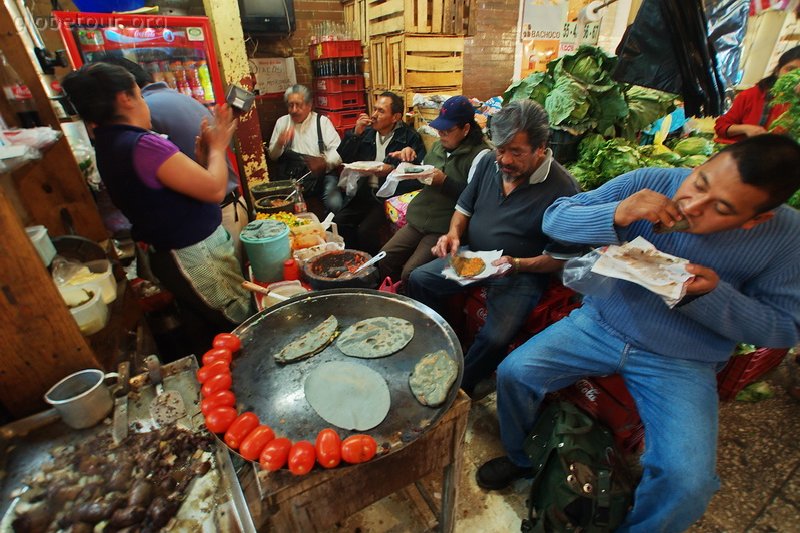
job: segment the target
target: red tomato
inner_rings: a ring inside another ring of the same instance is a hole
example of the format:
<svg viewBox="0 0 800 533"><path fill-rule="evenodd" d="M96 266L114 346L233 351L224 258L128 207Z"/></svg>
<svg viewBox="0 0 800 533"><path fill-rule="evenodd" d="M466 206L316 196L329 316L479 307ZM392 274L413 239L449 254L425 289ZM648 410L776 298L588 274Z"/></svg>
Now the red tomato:
<svg viewBox="0 0 800 533"><path fill-rule="evenodd" d="M288 458L288 469L295 475L302 475L307 474L313 468L315 461L315 453L314 446L308 441L299 441L292 445Z"/></svg>
<svg viewBox="0 0 800 533"><path fill-rule="evenodd" d="M321 430L316 439L315 450L318 463L325 468L333 468L339 465L341 458L341 440L335 430L329 428Z"/></svg>
<svg viewBox="0 0 800 533"><path fill-rule="evenodd" d="M232 407L217 407L209 412L205 419L206 426L208 430L214 433L225 433L232 423L237 417L237 411Z"/></svg>
<svg viewBox="0 0 800 533"><path fill-rule="evenodd" d="M281 469L286 463L292 444L290 440L286 438L275 438L266 444L260 454L259 461L262 468L271 471L275 471Z"/></svg>
<svg viewBox="0 0 800 533"><path fill-rule="evenodd" d="M239 351L241 347L241 341L236 335L229 333L220 333L213 338L212 345L215 348L224 348L230 350L233 354Z"/></svg>
<svg viewBox="0 0 800 533"><path fill-rule="evenodd" d="M219 360L207 365L203 366L198 370L196 375L199 383L203 384L212 376L226 371L230 371L229 366L230 365L223 360Z"/></svg>
<svg viewBox="0 0 800 533"><path fill-rule="evenodd" d="M232 359L232 353L229 349L223 348L212 348L203 355L201 360L203 365L210 365L215 362L222 360L229 364Z"/></svg>
<svg viewBox="0 0 800 533"><path fill-rule="evenodd" d="M227 430L224 437L224 442L231 448L235 450L239 448L245 437L259 425L259 419L253 412L244 412L237 417Z"/></svg>
<svg viewBox="0 0 800 533"><path fill-rule="evenodd" d="M349 463L354 464L365 462L371 459L375 456L377 449L377 443L370 435L353 435L343 440L341 448L341 456L343 460Z"/></svg>
<svg viewBox="0 0 800 533"><path fill-rule="evenodd" d="M201 411L205 417L208 413L212 410L218 407L234 407L236 401L234 393L229 390L220 390L203 399L200 404Z"/></svg>
<svg viewBox="0 0 800 533"><path fill-rule="evenodd" d="M274 439L275 435L272 429L266 425L259 425L248 434L241 444L239 450L240 455L244 458L251 461L258 459L262 451L268 443Z"/></svg>
<svg viewBox="0 0 800 533"><path fill-rule="evenodd" d="M232 384L232 377L230 372L223 372L210 377L201 387L201 392L204 397L208 397L212 394L222 390L228 390Z"/></svg>

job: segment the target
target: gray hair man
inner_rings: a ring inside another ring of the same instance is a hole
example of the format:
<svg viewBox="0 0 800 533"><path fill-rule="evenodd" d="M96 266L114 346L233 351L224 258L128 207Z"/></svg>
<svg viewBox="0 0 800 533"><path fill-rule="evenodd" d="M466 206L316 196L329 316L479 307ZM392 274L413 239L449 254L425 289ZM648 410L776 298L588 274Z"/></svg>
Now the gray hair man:
<svg viewBox="0 0 800 533"><path fill-rule="evenodd" d="M303 183L305 191L311 196L320 196L327 211L336 213L342 208L343 197L338 187L338 178L334 172L342 162L338 152L340 138L333 125L327 117L318 114L312 110L313 97L311 91L303 85L292 85L284 92L284 100L287 106L288 114L279 118L271 136L268 152L270 159L278 163L278 179L299 179L304 176Z"/></svg>
<svg viewBox="0 0 800 533"><path fill-rule="evenodd" d="M488 317L465 357L465 369L462 388L474 398L479 395L475 388L478 383L491 375L507 353L508 346L540 299L552 273L561 269L563 261L550 255L558 248L542 231L541 224L544 212L557 198L576 194L580 190L577 182L553 157L547 145L549 130L547 113L535 101L514 101L493 116L491 128L492 138L496 145L494 157L484 156L476 167L474 177L460 196L452 216L448 232L439 238L432 251L438 258L415 270L410 274L408 292L411 297L441 312L446 297L466 290L459 280L445 278L444 273L452 257L469 250L476 252L502 249L503 256L485 267L497 272L472 284L487 288Z"/></svg>

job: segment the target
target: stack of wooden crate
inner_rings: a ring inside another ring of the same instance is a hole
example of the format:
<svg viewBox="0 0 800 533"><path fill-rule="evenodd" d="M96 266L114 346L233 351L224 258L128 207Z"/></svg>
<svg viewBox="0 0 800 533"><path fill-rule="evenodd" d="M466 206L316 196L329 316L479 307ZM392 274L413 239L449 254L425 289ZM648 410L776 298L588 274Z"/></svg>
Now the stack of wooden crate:
<svg viewBox="0 0 800 533"><path fill-rule="evenodd" d="M344 131L353 127L359 115L366 111L366 103L364 77L360 72L359 62L362 56L362 46L359 40L346 40L342 41L325 41L309 46L309 57L311 61L314 77L314 106L317 111L330 119L340 136L344 136Z"/></svg>
<svg viewBox="0 0 800 533"><path fill-rule="evenodd" d="M408 109L412 106L414 93L455 95L462 93L464 44L465 36L474 34L474 23L477 4L475 0L344 0L345 21L364 31L360 36L366 49L365 54L369 59L369 76L368 89L373 99L383 91L392 91L403 97Z"/></svg>

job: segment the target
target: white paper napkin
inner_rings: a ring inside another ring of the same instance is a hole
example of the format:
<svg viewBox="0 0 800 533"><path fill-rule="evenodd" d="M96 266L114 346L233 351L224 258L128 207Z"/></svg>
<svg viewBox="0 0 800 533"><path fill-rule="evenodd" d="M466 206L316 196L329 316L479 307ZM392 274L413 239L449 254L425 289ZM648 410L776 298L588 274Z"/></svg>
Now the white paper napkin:
<svg viewBox="0 0 800 533"><path fill-rule="evenodd" d="M493 261L500 258L503 254L503 250L481 251L470 251L465 247L458 250L458 255L468 258L477 257L483 259L487 267L479 274L473 277L463 277L458 275L450 264L448 263L442 271L442 275L447 279L455 280L462 285L467 285L479 280L500 274L511 268L511 264L505 263L498 266L492 265Z"/></svg>

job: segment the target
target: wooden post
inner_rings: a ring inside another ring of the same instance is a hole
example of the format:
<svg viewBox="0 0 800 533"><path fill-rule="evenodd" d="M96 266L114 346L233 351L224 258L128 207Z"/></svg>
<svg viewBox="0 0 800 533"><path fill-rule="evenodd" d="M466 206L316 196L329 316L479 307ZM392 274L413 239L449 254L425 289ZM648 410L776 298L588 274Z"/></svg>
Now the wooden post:
<svg viewBox="0 0 800 533"><path fill-rule="evenodd" d="M210 0L204 0L203 5L211 24L223 81L226 86L237 85L250 91L254 90L255 80L251 73L246 51L238 6L235 1L218 2ZM239 157L240 169L243 174L242 178L249 182L260 181L268 177L268 174L258 113L255 104L249 111L240 117L234 139Z"/></svg>

